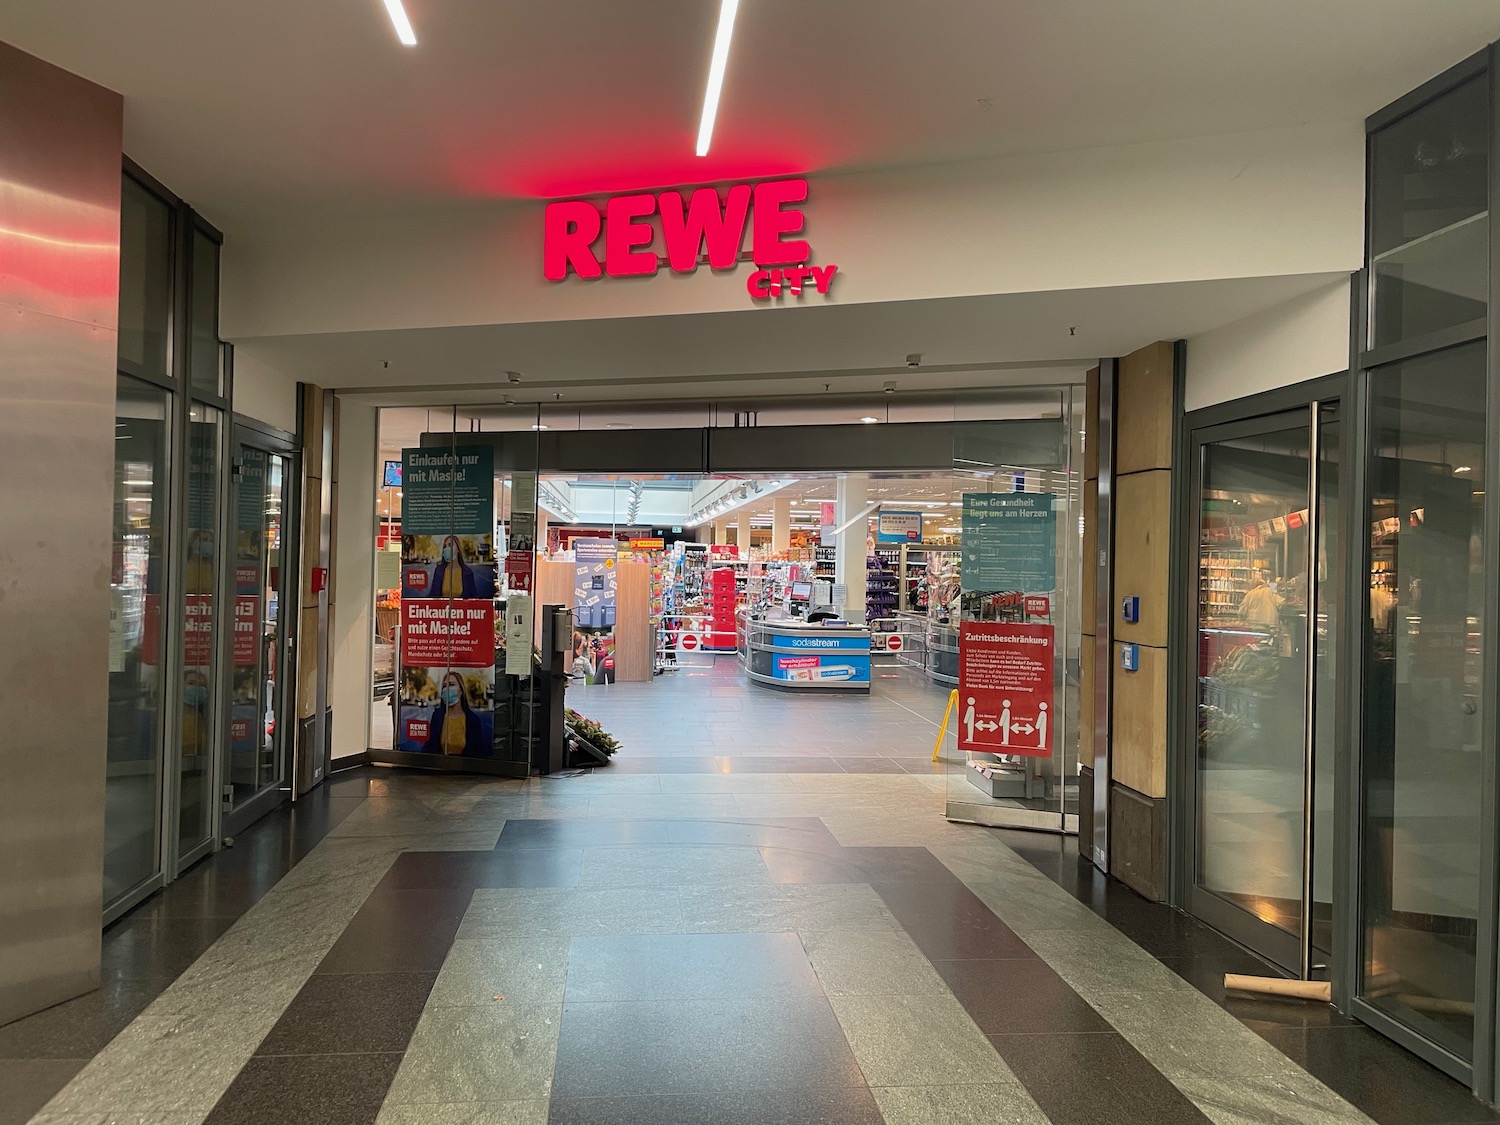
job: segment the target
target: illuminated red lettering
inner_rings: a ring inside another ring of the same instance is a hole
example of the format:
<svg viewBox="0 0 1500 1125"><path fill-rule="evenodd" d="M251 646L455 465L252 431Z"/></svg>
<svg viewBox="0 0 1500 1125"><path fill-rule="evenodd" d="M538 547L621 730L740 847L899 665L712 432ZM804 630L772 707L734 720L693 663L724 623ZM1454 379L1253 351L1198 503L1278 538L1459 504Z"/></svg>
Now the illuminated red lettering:
<svg viewBox="0 0 1500 1125"><path fill-rule="evenodd" d="M650 224L642 220L656 210L656 196L649 194L618 195L608 201L607 212L605 270L612 277L654 274L658 268L658 259L655 253L637 248L649 246L655 235Z"/></svg>
<svg viewBox="0 0 1500 1125"><path fill-rule="evenodd" d="M659 197L663 234L671 269L680 272L689 272L695 268L706 244L709 265L715 269L731 269L738 260L751 200L751 188L747 185L735 185L729 189L727 199L722 206L717 190L711 187L696 189L686 205L679 191L663 192Z"/></svg>
<svg viewBox="0 0 1500 1125"><path fill-rule="evenodd" d="M544 274L549 280L562 280L571 272L585 278L639 276L657 274L663 259L658 255L651 216L659 212L666 264L675 272L692 273L704 259L715 270L731 270L739 263L747 223L751 223L752 257L757 268L746 279L747 292L757 300L805 295L813 285L819 294L828 294L838 267L810 265L811 247L807 239L791 237L805 230L805 217L800 205L808 199L808 183L804 177L732 185L723 192L713 187L618 195L597 206L581 199L548 203L545 214ZM602 236L604 244L602 256L594 247Z"/></svg>
<svg viewBox="0 0 1500 1125"><path fill-rule="evenodd" d="M595 206L585 201L550 202L545 209L544 224L544 273L549 280L563 280L570 266L581 278L598 278L601 273L601 267L591 248L601 231L602 217Z"/></svg>
<svg viewBox="0 0 1500 1125"><path fill-rule="evenodd" d="M804 281L812 274L811 268L798 266L783 270L782 274L789 292L794 295L801 295Z"/></svg>
<svg viewBox="0 0 1500 1125"><path fill-rule="evenodd" d="M809 186L804 178L764 181L756 185L754 191L753 256L756 264L763 267L807 262L811 254L809 242L799 239L783 240L782 235L799 233L803 228L805 217L798 208L783 209L783 205L805 202Z"/></svg>

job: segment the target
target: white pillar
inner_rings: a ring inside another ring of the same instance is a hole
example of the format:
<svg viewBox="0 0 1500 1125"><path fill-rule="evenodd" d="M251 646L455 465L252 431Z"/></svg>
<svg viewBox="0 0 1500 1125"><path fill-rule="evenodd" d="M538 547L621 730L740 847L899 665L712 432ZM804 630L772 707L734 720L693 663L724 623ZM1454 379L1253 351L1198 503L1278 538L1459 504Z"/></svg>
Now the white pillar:
<svg viewBox="0 0 1500 1125"><path fill-rule="evenodd" d="M868 532L868 519L857 519L836 536L835 585L844 585L847 590L843 616L852 623L864 623L866 610L866 543ZM836 487L835 527L842 527L868 507L868 477L864 474L844 474L838 479Z"/></svg>
<svg viewBox="0 0 1500 1125"><path fill-rule="evenodd" d="M787 552L790 547L791 513L791 498L776 496L772 502L772 533L771 548L774 553Z"/></svg>
<svg viewBox="0 0 1500 1125"><path fill-rule="evenodd" d="M748 560L751 540L751 516L748 508L741 508L738 516L736 538L740 558Z"/></svg>
<svg viewBox="0 0 1500 1125"><path fill-rule="evenodd" d="M728 540L727 533L729 524L727 520L720 519L714 522L713 527L713 544L718 545L722 545L726 544Z"/></svg>

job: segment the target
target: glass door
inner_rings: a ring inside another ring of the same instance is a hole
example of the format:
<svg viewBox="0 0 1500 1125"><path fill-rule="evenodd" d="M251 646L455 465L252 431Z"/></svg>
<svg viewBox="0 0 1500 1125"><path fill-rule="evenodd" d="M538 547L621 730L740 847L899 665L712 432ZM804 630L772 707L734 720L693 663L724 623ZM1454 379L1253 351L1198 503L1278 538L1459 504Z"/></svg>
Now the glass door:
<svg viewBox="0 0 1500 1125"><path fill-rule="evenodd" d="M286 798L289 774L288 757L295 726L287 706L292 697L286 686L293 653L291 624L295 618L295 571L283 529L296 526L288 517L294 479L292 454L267 447L268 440L242 428L237 432L233 508L234 615L230 717L226 742L223 792L225 834L232 835Z"/></svg>
<svg viewBox="0 0 1500 1125"><path fill-rule="evenodd" d="M1487 579L1483 563L1486 444L1486 345L1482 341L1370 371L1369 572L1368 616L1364 623L1359 909L1361 1013L1396 1022L1463 1064L1473 1057L1479 920L1485 888L1481 873L1482 795L1489 778L1482 745L1483 607Z"/></svg>
<svg viewBox="0 0 1500 1125"><path fill-rule="evenodd" d="M1330 562L1337 558L1338 420L1336 404L1312 403L1308 408L1194 432L1194 502L1198 523L1195 575L1191 808L1191 877L1187 905L1199 917L1290 971L1308 975L1326 966L1331 940L1331 782L1335 701L1336 582L1329 580Z"/></svg>

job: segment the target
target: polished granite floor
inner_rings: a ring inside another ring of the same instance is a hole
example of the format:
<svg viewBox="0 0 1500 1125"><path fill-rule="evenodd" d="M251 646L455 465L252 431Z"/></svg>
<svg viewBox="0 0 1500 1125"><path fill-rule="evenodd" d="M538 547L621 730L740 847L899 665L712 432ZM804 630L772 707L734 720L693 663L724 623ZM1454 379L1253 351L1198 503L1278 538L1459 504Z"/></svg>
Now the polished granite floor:
<svg viewBox="0 0 1500 1125"><path fill-rule="evenodd" d="M1500 1121L1448 1078L1325 1006L1223 997L1223 971L1265 971L1254 958L1198 924L1098 876L1066 838L947 824L942 815L945 778L923 764L931 742L871 755L832 707L807 741L770 750L748 738L650 754L650 714L611 716L628 741L618 765L592 774L519 782L363 768L337 776L298 807L277 812L105 932L105 988L0 1030L0 1125L185 1125L247 1123L530 1125L800 1125L804 1123L1138 1125L1371 1122L1410 1125ZM787 720L751 697L763 738Z"/></svg>

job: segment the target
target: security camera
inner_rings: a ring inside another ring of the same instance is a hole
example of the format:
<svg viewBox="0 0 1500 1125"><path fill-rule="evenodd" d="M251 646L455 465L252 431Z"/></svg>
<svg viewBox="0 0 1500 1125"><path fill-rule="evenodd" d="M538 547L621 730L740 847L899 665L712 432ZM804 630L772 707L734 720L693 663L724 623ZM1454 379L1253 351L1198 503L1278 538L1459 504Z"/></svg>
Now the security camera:
<svg viewBox="0 0 1500 1125"><path fill-rule="evenodd" d="M906 366L909 368L919 368L923 357L921 353L911 353L906 356Z"/></svg>
<svg viewBox="0 0 1500 1125"><path fill-rule="evenodd" d="M514 371L507 371L506 376L509 383L513 384L517 384L521 383L522 379L521 373Z"/></svg>

